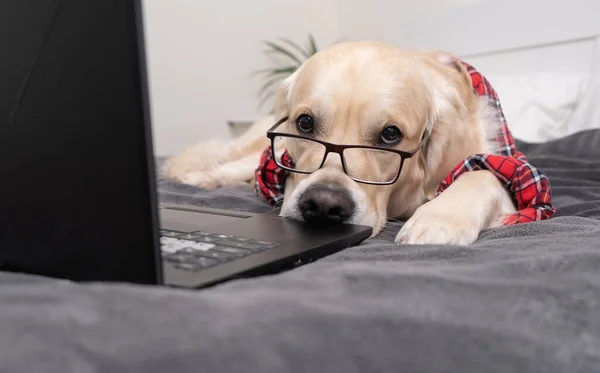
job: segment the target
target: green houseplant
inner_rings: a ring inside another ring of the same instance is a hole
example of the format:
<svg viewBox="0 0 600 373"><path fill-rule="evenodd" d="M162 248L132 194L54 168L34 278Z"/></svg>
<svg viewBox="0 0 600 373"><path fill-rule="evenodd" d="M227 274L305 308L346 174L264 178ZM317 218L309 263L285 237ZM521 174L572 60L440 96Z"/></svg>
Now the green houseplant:
<svg viewBox="0 0 600 373"><path fill-rule="evenodd" d="M293 73L308 59L313 55L318 52L317 44L312 34L308 34L308 44L305 48L287 38L279 38L278 42L270 41L262 41L266 48L265 53L270 56L276 57L279 62L274 66L256 71L253 75L257 75L264 81L258 92L259 103L259 107L263 106L269 99L273 97L278 86L283 80Z"/></svg>
<svg viewBox="0 0 600 373"><path fill-rule="evenodd" d="M273 97L279 84L286 78L292 74L309 58L319 51L313 35L309 34L307 46L303 47L288 38L280 38L276 41L263 41L262 43L266 48L264 52L275 62L273 66L255 71L251 76L258 76L262 81L262 85L258 91L259 107L261 107ZM243 121L229 120L228 124L230 132L233 137L238 137L243 133L252 125L253 121ZM269 111L273 114L273 108Z"/></svg>

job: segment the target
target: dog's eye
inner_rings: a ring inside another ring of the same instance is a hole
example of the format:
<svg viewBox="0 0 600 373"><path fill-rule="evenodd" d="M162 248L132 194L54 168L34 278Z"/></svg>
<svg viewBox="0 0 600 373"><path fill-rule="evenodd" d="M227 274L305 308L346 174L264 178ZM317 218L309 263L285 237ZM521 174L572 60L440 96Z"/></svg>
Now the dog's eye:
<svg viewBox="0 0 600 373"><path fill-rule="evenodd" d="M313 132L314 128L313 118L311 116L304 114L302 114L297 118L296 125L297 130L301 133L303 133L308 134Z"/></svg>
<svg viewBox="0 0 600 373"><path fill-rule="evenodd" d="M380 137L382 144L387 145L396 145L402 140L403 136L402 132L398 127L394 126L386 126L381 133Z"/></svg>

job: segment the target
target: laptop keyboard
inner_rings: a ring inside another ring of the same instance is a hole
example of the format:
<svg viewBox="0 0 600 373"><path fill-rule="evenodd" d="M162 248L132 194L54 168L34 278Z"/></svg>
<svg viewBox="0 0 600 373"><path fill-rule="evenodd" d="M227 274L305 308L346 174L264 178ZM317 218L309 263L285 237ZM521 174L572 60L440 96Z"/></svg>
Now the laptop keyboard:
<svg viewBox="0 0 600 373"><path fill-rule="evenodd" d="M202 232L185 233L168 230L160 230L161 251L163 259L174 264L175 267L182 270L195 272L228 261L242 257L271 248L277 247L278 244L270 242L259 241L243 237Z"/></svg>

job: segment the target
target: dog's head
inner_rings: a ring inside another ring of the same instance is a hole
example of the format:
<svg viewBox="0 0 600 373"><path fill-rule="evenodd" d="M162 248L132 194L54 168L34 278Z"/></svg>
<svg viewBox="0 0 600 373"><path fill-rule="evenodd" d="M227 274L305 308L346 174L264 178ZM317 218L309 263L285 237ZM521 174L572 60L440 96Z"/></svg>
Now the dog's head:
<svg viewBox="0 0 600 373"><path fill-rule="evenodd" d="M381 43L361 42L337 44L315 55L280 85L276 99L276 116L289 118L274 131L304 137L280 137L275 144L277 158L283 149L287 150L295 162L294 168L305 173L291 172L287 180L281 215L307 221L345 222L372 226L375 234L381 230L388 216L407 217L419 206L434 196L439 183L456 163L468 155L486 149L485 134L480 122L481 117L468 73L448 55L435 52L407 52ZM361 147L340 147L340 145L365 146Z"/></svg>

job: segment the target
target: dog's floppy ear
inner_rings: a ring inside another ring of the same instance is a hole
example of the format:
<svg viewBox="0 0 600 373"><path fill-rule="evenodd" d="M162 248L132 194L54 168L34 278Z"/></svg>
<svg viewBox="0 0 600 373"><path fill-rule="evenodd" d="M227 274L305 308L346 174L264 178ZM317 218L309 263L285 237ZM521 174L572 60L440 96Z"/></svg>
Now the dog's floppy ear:
<svg viewBox="0 0 600 373"><path fill-rule="evenodd" d="M473 136L474 129L469 124L476 115L477 107L476 97L473 91L471 78L464 65L450 54L435 51L431 53L433 65L437 65L432 69L431 86L433 99L431 111L429 115L428 130L431 134L428 141L424 144L419 160L425 172L425 194L431 200L436 194L439 180L447 174L458 160L454 158L462 156L452 154L453 150L462 147L456 143L458 138Z"/></svg>
<svg viewBox="0 0 600 373"><path fill-rule="evenodd" d="M472 85L471 77L465 66L454 56L445 52L437 51L433 53L438 61L443 65L453 70L458 73L463 83L467 85L471 89Z"/></svg>

